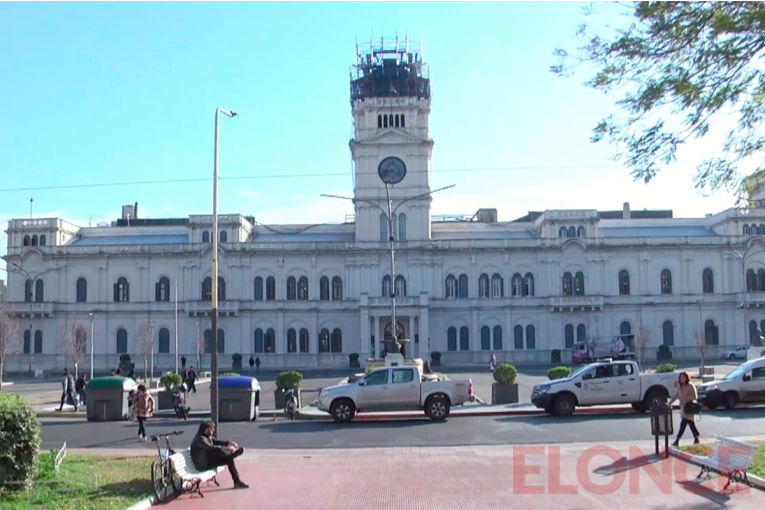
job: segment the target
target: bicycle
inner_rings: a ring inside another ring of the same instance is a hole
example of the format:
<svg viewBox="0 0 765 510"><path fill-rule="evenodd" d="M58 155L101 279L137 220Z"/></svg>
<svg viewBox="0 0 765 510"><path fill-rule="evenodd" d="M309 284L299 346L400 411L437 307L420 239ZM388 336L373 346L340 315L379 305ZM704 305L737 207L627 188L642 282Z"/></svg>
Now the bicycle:
<svg viewBox="0 0 765 510"><path fill-rule="evenodd" d="M170 436L182 435L184 431L174 431L167 434L159 434L151 436L151 441L156 443L157 447L158 457L152 464L152 471L151 475L155 498L158 502L162 502L166 500L170 494L180 492L182 487L182 483L180 479L176 474L170 458L176 452L172 447ZM163 451L160 443L163 437L165 440L165 447ZM172 493L168 493L168 489L172 489Z"/></svg>

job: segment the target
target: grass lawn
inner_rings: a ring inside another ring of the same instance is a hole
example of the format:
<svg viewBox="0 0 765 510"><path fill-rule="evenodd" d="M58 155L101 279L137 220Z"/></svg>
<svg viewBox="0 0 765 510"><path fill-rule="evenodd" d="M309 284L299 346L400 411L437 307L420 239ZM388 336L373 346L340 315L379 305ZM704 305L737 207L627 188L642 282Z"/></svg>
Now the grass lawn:
<svg viewBox="0 0 765 510"><path fill-rule="evenodd" d="M53 472L53 457L49 452L40 455L40 468L33 488L28 491L0 494L0 507L4 510L124 510L133 504L153 494L151 479L151 464L154 458L149 456L129 457L114 457L103 455L67 455L62 464L58 473Z"/></svg>
<svg viewBox="0 0 765 510"><path fill-rule="evenodd" d="M755 453L753 464L749 471L751 473L761 477L765 479L765 441L756 441L752 444L758 444L758 449ZM692 455L701 456L711 456L714 450L712 443L699 443L701 444L681 447L680 450Z"/></svg>

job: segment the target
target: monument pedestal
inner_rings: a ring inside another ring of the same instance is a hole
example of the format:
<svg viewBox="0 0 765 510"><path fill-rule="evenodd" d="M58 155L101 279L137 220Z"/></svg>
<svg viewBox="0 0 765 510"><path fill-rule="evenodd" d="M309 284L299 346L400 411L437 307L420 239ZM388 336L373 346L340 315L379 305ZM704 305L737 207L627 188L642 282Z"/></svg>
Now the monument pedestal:
<svg viewBox="0 0 765 510"><path fill-rule="evenodd" d="M404 356L399 353L388 353L385 358L385 367L395 367L404 365Z"/></svg>

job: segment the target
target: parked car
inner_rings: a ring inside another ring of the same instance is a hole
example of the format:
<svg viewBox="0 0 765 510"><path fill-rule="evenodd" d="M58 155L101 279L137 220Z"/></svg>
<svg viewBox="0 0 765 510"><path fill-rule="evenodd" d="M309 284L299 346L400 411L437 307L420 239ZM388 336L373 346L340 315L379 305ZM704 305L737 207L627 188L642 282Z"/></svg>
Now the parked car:
<svg viewBox="0 0 765 510"><path fill-rule="evenodd" d="M746 346L742 346L728 351L723 354L723 359L727 359L731 360L738 359L747 359L747 355L748 347Z"/></svg>
<svg viewBox="0 0 765 510"><path fill-rule="evenodd" d="M578 370L568 378L555 380L538 385L533 388L531 398L533 404L551 414L558 416L567 416L573 414L576 407L622 404L630 404L637 412L646 412L652 405L666 402L670 395L674 394L677 378L677 373L658 373L640 374L638 362L621 360L592 363Z"/></svg>
<svg viewBox="0 0 765 510"><path fill-rule="evenodd" d="M714 409L722 405L727 409L734 409L738 403L765 403L765 356L744 363L720 380L702 384L697 389L699 403L710 409Z"/></svg>
<svg viewBox="0 0 765 510"><path fill-rule="evenodd" d="M443 421L449 416L451 407L461 405L474 399L472 381L468 379L451 381L445 376L437 377L431 374L423 376L421 366L398 366L376 369L366 374L358 380L321 389L318 398L318 409L329 413L336 422L350 422L358 412L364 412L422 409L427 417L434 421Z"/></svg>

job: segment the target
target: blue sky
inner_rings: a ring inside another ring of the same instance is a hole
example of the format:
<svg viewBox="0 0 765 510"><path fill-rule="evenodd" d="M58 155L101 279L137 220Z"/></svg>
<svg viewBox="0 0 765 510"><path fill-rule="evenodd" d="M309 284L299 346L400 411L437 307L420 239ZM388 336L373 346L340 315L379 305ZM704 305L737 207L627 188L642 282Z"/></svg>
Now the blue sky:
<svg viewBox="0 0 765 510"><path fill-rule="evenodd" d="M424 57L431 67L432 88L433 188L456 183L455 189L434 197L433 214L472 214L479 207L498 207L501 221L513 219L528 211L555 208L619 209L625 200L635 208L673 208L678 216L698 216L727 208L733 201L723 194L703 199L691 187L692 163L702 160L698 147L680 153L680 162L650 185L633 184L627 171L609 161L609 147L589 144L590 130L616 100L583 87L584 75L562 80L548 72L555 46L573 47L575 29L584 19L581 3L1 3L0 22L2 121L0 125L0 219L29 215L29 197L33 195L35 216L61 216L83 225L116 219L122 204L137 202L142 217L182 217L211 211L213 116L216 106L237 110L242 117L222 122L220 168L223 179L220 190L221 213L253 214L262 223L342 221L351 204L317 197L321 193L349 195L352 191L349 139L351 134L348 70L355 58L355 42L408 32L414 42L424 37ZM197 182L31 190L25 188L197 178Z"/></svg>

